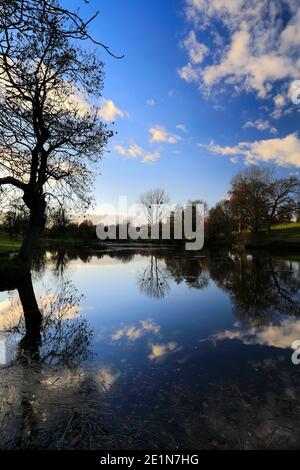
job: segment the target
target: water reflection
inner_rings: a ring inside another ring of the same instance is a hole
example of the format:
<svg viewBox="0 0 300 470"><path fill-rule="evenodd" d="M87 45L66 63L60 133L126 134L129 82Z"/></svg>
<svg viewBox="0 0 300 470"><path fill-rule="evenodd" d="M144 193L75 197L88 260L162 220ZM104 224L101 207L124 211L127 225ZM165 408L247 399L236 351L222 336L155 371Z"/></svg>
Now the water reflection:
<svg viewBox="0 0 300 470"><path fill-rule="evenodd" d="M11 291L10 297L0 298L0 392L0 448L69 448L100 449L155 448L159 449L262 448L295 448L300 446L300 367L293 366L290 359L292 342L300 337L300 261L297 257L286 259L265 253L247 253L209 252L198 255L165 250L157 253L148 249L110 249L94 252L59 249L38 255L32 271L15 283L2 282L0 290Z"/></svg>
<svg viewBox="0 0 300 470"><path fill-rule="evenodd" d="M277 258L273 258L269 255L265 254L257 254L250 256L244 253L229 256L221 259L212 258L210 261L210 276L223 290L229 294L234 305L234 313L239 321L252 325L259 325L271 322L277 323L279 314L299 316L300 312L300 275L299 270L291 270L291 262Z"/></svg>
<svg viewBox="0 0 300 470"><path fill-rule="evenodd" d="M160 261L156 255L150 254L150 259L146 266L140 274L139 272L138 280L138 284L141 292L148 297L153 298L162 299L166 297L170 288L168 282L168 272L167 268L163 264L161 260Z"/></svg>

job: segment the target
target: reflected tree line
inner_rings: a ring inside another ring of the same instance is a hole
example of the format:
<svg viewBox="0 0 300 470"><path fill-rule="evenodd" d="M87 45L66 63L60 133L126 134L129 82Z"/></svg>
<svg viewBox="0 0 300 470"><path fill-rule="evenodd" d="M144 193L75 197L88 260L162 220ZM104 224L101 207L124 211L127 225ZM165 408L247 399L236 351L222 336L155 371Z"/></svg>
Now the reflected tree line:
<svg viewBox="0 0 300 470"><path fill-rule="evenodd" d="M245 253L218 253L208 252L201 256L190 255L185 252L140 252L147 257L147 263L137 275L137 284L142 294L152 299L163 299L170 293L172 282L185 285L192 289L205 290L212 281L230 296L237 320L255 325L270 321L276 322L280 314L296 316L300 314L300 274L299 263L278 259L263 253L249 255ZM77 360L86 355L90 339L89 326L75 312L80 300L80 296L66 279L64 275L70 262L76 260L86 263L93 257L100 259L106 256L128 263L136 256L137 252L128 251L100 252L93 253L75 249L58 249L51 252L40 252L32 264L32 273L36 276L41 276L46 268L51 269L55 275L61 279L59 292L53 293L39 303L36 298L30 272L19 273L12 281L5 279L0 280L0 291L17 291L20 307L23 312L23 319L15 328L23 337L20 346L24 357L24 350L31 356L41 359L41 345L49 345L43 349L43 359L53 357L71 361L71 357Z"/></svg>
<svg viewBox="0 0 300 470"><path fill-rule="evenodd" d="M207 288L211 280L221 289L229 295L234 307L234 313L238 320L253 326L272 321L277 322L280 314L298 316L300 312L300 277L299 262L294 262L274 258L268 254L260 253L250 255L245 253L223 253L219 254L211 252L202 257L176 254L150 257L149 265L137 280L142 293L151 297L162 298L166 296L170 290L170 281L174 280L178 284L184 283L190 288L201 290Z"/></svg>

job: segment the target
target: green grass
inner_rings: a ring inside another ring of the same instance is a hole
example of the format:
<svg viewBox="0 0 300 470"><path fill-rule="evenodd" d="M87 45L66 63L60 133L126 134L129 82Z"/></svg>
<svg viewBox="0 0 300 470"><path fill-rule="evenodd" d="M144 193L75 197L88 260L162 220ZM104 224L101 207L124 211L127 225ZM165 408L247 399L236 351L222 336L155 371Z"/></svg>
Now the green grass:
<svg viewBox="0 0 300 470"><path fill-rule="evenodd" d="M253 237L249 236L249 245L254 245L258 247L267 247L271 246L275 248L295 248L300 249L300 223L291 223L289 224L284 224L273 226L270 233L265 232L261 232L258 236L253 239Z"/></svg>
<svg viewBox="0 0 300 470"><path fill-rule="evenodd" d="M8 234L2 231L0 231L0 253L6 253L4 252L14 251L19 249L21 245L21 242L17 240L11 240L8 235Z"/></svg>

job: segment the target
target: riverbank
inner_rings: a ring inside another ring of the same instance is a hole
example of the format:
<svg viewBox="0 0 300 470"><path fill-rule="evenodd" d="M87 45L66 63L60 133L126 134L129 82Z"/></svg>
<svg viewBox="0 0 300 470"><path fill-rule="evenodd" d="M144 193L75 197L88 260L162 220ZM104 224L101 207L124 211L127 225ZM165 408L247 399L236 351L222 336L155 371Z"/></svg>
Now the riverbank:
<svg viewBox="0 0 300 470"><path fill-rule="evenodd" d="M279 225L272 227L271 232L262 232L255 236L248 234L244 237L244 244L246 248L264 249L281 250L289 250L300 251L300 223L292 223L290 224Z"/></svg>
<svg viewBox="0 0 300 470"><path fill-rule="evenodd" d="M215 240L206 239L205 247L220 247L239 246L248 249L266 249L280 251L280 250L289 251L300 251L300 223L293 223L289 224L273 226L270 232L262 231L255 236L248 232L234 236L231 242L221 237ZM140 240L126 240L122 241L118 240L114 241L101 242L96 240L86 240L71 238L73 239L46 239L42 240L41 245L43 249L49 249L59 247L64 247L68 248L77 247L82 247L86 249L108 248L112 250L121 246L132 246L132 248L140 247L155 248L163 248L170 245L181 250L184 246L184 242L180 241L156 240L158 241ZM21 247L21 239L11 240L7 233L0 231L0 257L5 257L8 253L16 251Z"/></svg>
<svg viewBox="0 0 300 470"><path fill-rule="evenodd" d="M9 252L14 251L19 249L21 245L21 241L15 240L10 239L7 233L0 231L0 254Z"/></svg>

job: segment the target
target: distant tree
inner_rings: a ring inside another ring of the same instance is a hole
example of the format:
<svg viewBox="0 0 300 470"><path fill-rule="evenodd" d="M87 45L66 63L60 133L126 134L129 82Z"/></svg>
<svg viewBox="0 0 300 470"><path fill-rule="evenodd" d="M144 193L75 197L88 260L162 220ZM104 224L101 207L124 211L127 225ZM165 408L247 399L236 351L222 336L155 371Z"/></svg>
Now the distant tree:
<svg viewBox="0 0 300 470"><path fill-rule="evenodd" d="M139 199L139 203L143 206L144 214L149 225L154 225L159 224L162 220L167 214L166 208L170 201L169 195L167 193L164 189L157 188L157 189L148 190L141 195Z"/></svg>
<svg viewBox="0 0 300 470"><path fill-rule="evenodd" d="M85 220L79 225L78 230L78 237L82 240L86 241L95 239L96 237L96 228L91 220Z"/></svg>
<svg viewBox="0 0 300 470"><path fill-rule="evenodd" d="M267 230L271 229L272 224L276 223L284 223L291 222L297 209L297 203L300 192L300 182L298 178L291 176L293 177L277 179L271 182L269 190L269 208Z"/></svg>
<svg viewBox="0 0 300 470"><path fill-rule="evenodd" d="M66 209L63 207L59 207L59 208L55 210L50 213L49 220L48 224L50 225L49 232L50 238L56 238L58 239L63 238L67 236L67 231L69 231L71 223L72 223L71 219L68 215Z"/></svg>
<svg viewBox="0 0 300 470"><path fill-rule="evenodd" d="M263 169L256 167L251 167L237 174L233 179L231 184L230 199L230 204L233 215L239 222L241 228L249 226L255 234L262 229L270 231L273 224L290 222L294 217L297 210L297 201L299 201L300 187L300 180L294 176L286 178L274 178L273 172L267 169Z"/></svg>
<svg viewBox="0 0 300 470"><path fill-rule="evenodd" d="M223 235L228 242L231 241L233 232L237 230L239 224L237 219L233 216L231 205L229 200L226 200L219 203L209 211L208 227L208 231L209 237L213 239L221 236L219 235Z"/></svg>
<svg viewBox="0 0 300 470"><path fill-rule="evenodd" d="M192 227L193 231L196 231L197 227L197 215L199 216L198 217L203 215L206 218L208 214L208 206L207 202L202 199L197 199L199 200L189 200L187 204L187 206L191 206L192 208ZM202 210L198 209L202 206L204 210L200 209Z"/></svg>
<svg viewBox="0 0 300 470"><path fill-rule="evenodd" d="M11 239L15 238L19 236L23 236L26 231L29 219L28 211L26 211L24 207L17 207L12 208L4 213L2 220L3 220L2 225L4 229L9 235Z"/></svg>
<svg viewBox="0 0 300 470"><path fill-rule="evenodd" d="M99 119L99 110L94 104L101 95L103 76L103 63L96 58L95 52L80 47L79 42L90 38L87 28L90 21L84 22L79 16L61 7L57 0L2 0L0 4L0 81L1 85L0 108L0 188L13 188L13 198L21 196L30 213L28 227L20 253L20 257L29 262L46 224L46 210L52 200L68 201L85 208L89 205L93 174L91 168L100 158L112 133Z"/></svg>
<svg viewBox="0 0 300 470"><path fill-rule="evenodd" d="M298 201L296 205L296 208L294 216L297 222L300 222L300 202Z"/></svg>
<svg viewBox="0 0 300 470"><path fill-rule="evenodd" d="M251 228L253 233L257 233L260 229L264 228L268 219L271 177L271 173L267 170L261 169L258 167L251 167L237 174L233 179L231 183L230 198L230 202L233 214L240 219L240 223L249 225Z"/></svg>

